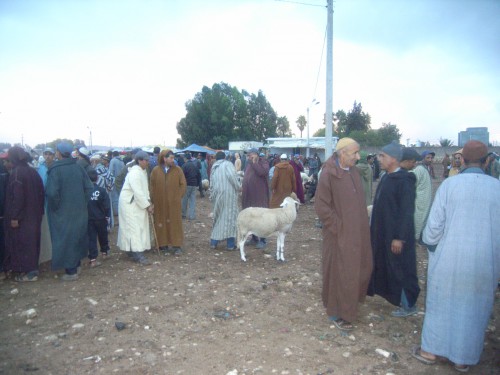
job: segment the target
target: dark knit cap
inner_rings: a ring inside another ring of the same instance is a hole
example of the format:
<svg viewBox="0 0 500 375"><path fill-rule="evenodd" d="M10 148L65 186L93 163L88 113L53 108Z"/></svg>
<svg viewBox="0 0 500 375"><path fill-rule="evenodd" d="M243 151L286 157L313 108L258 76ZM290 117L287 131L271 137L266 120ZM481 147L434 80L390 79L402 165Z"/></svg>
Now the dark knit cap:
<svg viewBox="0 0 500 375"><path fill-rule="evenodd" d="M415 150L412 148L404 148L402 153L402 157L401 161L408 160L413 160L420 161L423 159L421 155Z"/></svg>
<svg viewBox="0 0 500 375"><path fill-rule="evenodd" d="M401 161L402 157L402 149L400 145L395 141L394 141L389 144L383 147L381 151L390 156L395 158L396 160Z"/></svg>
<svg viewBox="0 0 500 375"><path fill-rule="evenodd" d="M218 151L216 154L215 158L217 159L215 160L221 160L225 159L226 156L224 152L222 151Z"/></svg>

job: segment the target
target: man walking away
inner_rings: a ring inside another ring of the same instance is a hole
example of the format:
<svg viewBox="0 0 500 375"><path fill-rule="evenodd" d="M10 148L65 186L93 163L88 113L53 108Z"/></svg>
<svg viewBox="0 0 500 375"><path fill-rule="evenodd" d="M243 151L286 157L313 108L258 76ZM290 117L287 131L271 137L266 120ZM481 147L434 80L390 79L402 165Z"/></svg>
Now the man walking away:
<svg viewBox="0 0 500 375"><path fill-rule="evenodd" d="M191 220L195 220L196 196L196 191L199 187L201 182L201 171L196 162L192 158L191 154L189 152L185 154L186 161L182 167L186 179L187 187L186 193L183 197L182 204L182 217Z"/></svg>

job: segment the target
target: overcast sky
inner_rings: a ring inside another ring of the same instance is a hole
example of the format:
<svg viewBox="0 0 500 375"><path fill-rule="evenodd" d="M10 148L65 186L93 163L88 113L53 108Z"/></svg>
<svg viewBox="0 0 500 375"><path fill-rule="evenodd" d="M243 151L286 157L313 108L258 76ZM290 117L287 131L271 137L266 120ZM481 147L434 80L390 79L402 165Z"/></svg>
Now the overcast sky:
<svg viewBox="0 0 500 375"><path fill-rule="evenodd" d="M185 103L204 87L223 82L255 94L261 89L279 116L288 116L293 133L299 134L295 121L307 108L314 98L321 102L310 110L311 134L321 127L325 107L326 47L324 48L327 13L325 0L301 0L308 5L284 1L260 0L0 0L0 141L15 143L23 141L30 146L60 138L83 139L88 143L91 130L94 145L116 146L176 145L176 124L185 114ZM437 143L440 138L450 138L456 145L458 132L468 127L484 126L489 128L491 141L500 143L500 0L336 0L334 4L333 87L333 109L349 111L355 101L362 103L363 110L371 115L373 129L385 122L396 124L403 134L402 143L422 140Z"/></svg>

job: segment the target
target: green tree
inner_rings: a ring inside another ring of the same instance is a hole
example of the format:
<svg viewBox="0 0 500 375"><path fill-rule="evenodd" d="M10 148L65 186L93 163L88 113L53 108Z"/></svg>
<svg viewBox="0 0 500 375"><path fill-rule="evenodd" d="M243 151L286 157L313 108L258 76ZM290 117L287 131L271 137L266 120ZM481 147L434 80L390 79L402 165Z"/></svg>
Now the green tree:
<svg viewBox="0 0 500 375"><path fill-rule="evenodd" d="M332 135L341 138L345 136L346 132L346 124L347 116L344 110L338 110L337 112L332 114ZM324 137L326 132L326 127L322 128L315 132L313 136L318 137ZM325 126L326 118L326 114L323 118L323 123ZM335 126L335 122L338 124Z"/></svg>
<svg viewBox="0 0 500 375"><path fill-rule="evenodd" d="M345 137L347 134L347 115L345 111L343 110L338 110L337 112L333 114L332 119L336 118L337 124L337 126L333 129L332 133L340 138Z"/></svg>
<svg viewBox="0 0 500 375"><path fill-rule="evenodd" d="M449 139L443 138L445 139L441 138L440 138L439 142L442 148L443 147L452 147L453 145L453 141Z"/></svg>
<svg viewBox="0 0 500 375"><path fill-rule="evenodd" d="M196 143L218 149L222 149L227 148L228 143L233 137L235 128L246 128L240 124L241 117L246 115L246 104L244 96L236 89L225 83L215 84L211 88L204 86L200 92L196 94L194 98L186 103L186 116L179 121L177 125L177 130L181 137L177 143L177 147L184 147L192 143Z"/></svg>
<svg viewBox="0 0 500 375"><path fill-rule="evenodd" d="M389 142L385 143L381 140L381 135L379 131L380 130L370 129L366 132L365 137L365 141L364 146L372 146L381 147L388 143Z"/></svg>
<svg viewBox="0 0 500 375"><path fill-rule="evenodd" d="M277 122L277 136L280 137L291 137L292 135L289 122L286 116L281 116L283 117L278 117Z"/></svg>
<svg viewBox="0 0 500 375"><path fill-rule="evenodd" d="M277 136L277 115L261 90L260 89L257 95L253 94L250 95L250 100L248 104L249 122L251 133L251 139L256 141L263 142L268 138Z"/></svg>
<svg viewBox="0 0 500 375"><path fill-rule="evenodd" d="M327 128L321 128L317 130L313 135L313 137L325 137L326 129Z"/></svg>
<svg viewBox="0 0 500 375"><path fill-rule="evenodd" d="M196 94L194 98L186 103L186 116L177 123L177 130L181 138L177 140L177 147L184 147L192 143L196 143L218 149L227 148L229 141L250 140L262 141L277 134L277 115L261 91L256 95L245 91L239 92L237 88L224 83L217 83L210 88L205 85L200 92Z"/></svg>
<svg viewBox="0 0 500 375"><path fill-rule="evenodd" d="M382 144L374 145L372 146L382 146L390 143L395 140L399 143L402 135L396 125L389 122L390 123L383 123L381 128L376 131L379 133L379 140Z"/></svg>
<svg viewBox="0 0 500 375"><path fill-rule="evenodd" d="M429 141L425 141L417 140L417 143L420 144L420 147L430 147L431 145Z"/></svg>
<svg viewBox="0 0 500 375"><path fill-rule="evenodd" d="M367 131L355 130L349 134L349 137L353 139L361 146L367 146L368 144L368 140L367 142L368 136Z"/></svg>
<svg viewBox="0 0 500 375"><path fill-rule="evenodd" d="M304 129L305 129L307 124L307 120L306 120L305 116L301 115L297 118L296 123L296 124L300 132L300 136L302 139L302 134Z"/></svg>
<svg viewBox="0 0 500 375"><path fill-rule="evenodd" d="M362 107L361 103L357 103L355 100L352 110L347 113L345 125L345 135L349 135L353 131L368 131L370 128L371 119L370 115L362 111Z"/></svg>

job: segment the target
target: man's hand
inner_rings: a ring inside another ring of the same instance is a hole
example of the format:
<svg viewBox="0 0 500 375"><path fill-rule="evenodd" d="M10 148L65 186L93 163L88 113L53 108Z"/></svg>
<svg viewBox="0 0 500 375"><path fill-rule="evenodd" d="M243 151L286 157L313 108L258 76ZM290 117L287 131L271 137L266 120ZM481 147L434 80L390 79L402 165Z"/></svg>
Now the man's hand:
<svg viewBox="0 0 500 375"><path fill-rule="evenodd" d="M404 243L403 241L394 239L391 244L391 250L394 254L398 255L401 254L403 247Z"/></svg>
<svg viewBox="0 0 500 375"><path fill-rule="evenodd" d="M151 205L147 207L147 210L149 214L153 214L154 210L154 206L152 203Z"/></svg>
<svg viewBox="0 0 500 375"><path fill-rule="evenodd" d="M18 220L11 220L11 227L13 228L17 228L19 227L19 223Z"/></svg>

